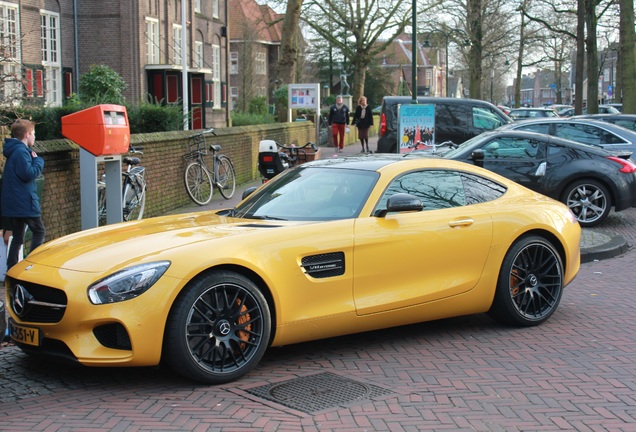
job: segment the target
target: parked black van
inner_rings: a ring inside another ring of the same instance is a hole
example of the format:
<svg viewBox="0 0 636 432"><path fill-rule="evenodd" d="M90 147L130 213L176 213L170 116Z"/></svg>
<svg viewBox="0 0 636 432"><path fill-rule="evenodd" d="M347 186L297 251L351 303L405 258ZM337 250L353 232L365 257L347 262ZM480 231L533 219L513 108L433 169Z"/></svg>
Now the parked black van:
<svg viewBox="0 0 636 432"><path fill-rule="evenodd" d="M459 144L485 131L492 130L514 121L492 104L485 101L472 99L424 97L417 97L418 104L430 104L435 105L435 143L439 144L446 141L451 141L455 144ZM380 121L378 146L377 153L397 153L398 131L398 105L413 103L411 96L387 96L383 98Z"/></svg>

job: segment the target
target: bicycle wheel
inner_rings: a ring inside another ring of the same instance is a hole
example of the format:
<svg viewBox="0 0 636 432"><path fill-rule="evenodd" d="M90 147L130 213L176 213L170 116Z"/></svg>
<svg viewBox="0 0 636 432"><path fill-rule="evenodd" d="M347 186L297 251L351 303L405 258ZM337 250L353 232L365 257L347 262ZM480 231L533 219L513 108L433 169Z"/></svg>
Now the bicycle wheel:
<svg viewBox="0 0 636 432"><path fill-rule="evenodd" d="M236 183L236 178L234 169L232 164L230 160L227 156L221 155L223 156L219 156L218 163L218 180L217 185L222 196L226 199L230 199L233 195L235 191Z"/></svg>
<svg viewBox="0 0 636 432"><path fill-rule="evenodd" d="M97 186L98 208L98 226L106 225L106 187L104 182L98 182Z"/></svg>
<svg viewBox="0 0 636 432"><path fill-rule="evenodd" d="M204 166L198 161L192 161L186 167L184 177L187 193L195 203L202 206L207 204L211 201L213 193L213 183L210 174Z"/></svg>
<svg viewBox="0 0 636 432"><path fill-rule="evenodd" d="M146 192L145 185L136 185L127 180L126 181L123 194L124 199L123 216L123 221L138 220L142 219L145 207Z"/></svg>

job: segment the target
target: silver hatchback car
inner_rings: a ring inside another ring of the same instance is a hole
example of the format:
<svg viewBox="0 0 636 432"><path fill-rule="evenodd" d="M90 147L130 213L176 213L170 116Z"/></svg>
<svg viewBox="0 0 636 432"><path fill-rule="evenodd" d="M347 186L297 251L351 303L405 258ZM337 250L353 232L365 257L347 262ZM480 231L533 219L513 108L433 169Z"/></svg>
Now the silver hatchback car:
<svg viewBox="0 0 636 432"><path fill-rule="evenodd" d="M567 139L581 143L601 147L614 152L621 152L628 151L633 154L636 153L636 132L614 124L598 120L594 120L586 118L543 118L539 119L532 119L520 121L501 126L499 130L520 130L541 133Z"/></svg>

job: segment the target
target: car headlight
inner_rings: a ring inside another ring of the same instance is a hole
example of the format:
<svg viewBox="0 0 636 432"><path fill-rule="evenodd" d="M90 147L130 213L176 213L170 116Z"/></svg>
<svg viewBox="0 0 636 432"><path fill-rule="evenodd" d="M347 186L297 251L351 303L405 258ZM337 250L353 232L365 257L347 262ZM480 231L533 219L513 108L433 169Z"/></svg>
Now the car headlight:
<svg viewBox="0 0 636 432"><path fill-rule="evenodd" d="M161 261L150 263L134 266L120 271L100 280L93 284L88 289L88 296L92 304L104 304L125 301L137 297L153 286L169 267L171 263L168 261Z"/></svg>

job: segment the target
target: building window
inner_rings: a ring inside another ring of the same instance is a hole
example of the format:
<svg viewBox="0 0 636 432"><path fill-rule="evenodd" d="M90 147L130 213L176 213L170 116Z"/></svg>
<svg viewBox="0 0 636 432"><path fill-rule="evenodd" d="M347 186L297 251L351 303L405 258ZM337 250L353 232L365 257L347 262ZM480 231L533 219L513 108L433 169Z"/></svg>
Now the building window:
<svg viewBox="0 0 636 432"><path fill-rule="evenodd" d="M256 54L255 65L255 73L258 75L265 75L266 73L266 57L265 53L258 53Z"/></svg>
<svg viewBox="0 0 636 432"><path fill-rule="evenodd" d="M230 74L234 75L238 74L239 66L239 59L238 52L230 52Z"/></svg>
<svg viewBox="0 0 636 432"><path fill-rule="evenodd" d="M0 2L0 42L6 53L2 56L3 60L10 59L18 59L20 51L19 48L19 25L18 6L15 4L9 4Z"/></svg>
<svg viewBox="0 0 636 432"><path fill-rule="evenodd" d="M218 18L219 16L219 0L212 0L213 6L213 16L214 18Z"/></svg>
<svg viewBox="0 0 636 432"><path fill-rule="evenodd" d="M212 77L214 89L214 108L221 108L221 72L220 74L221 66L221 62L220 45L212 45L212 53L213 57L212 62Z"/></svg>
<svg viewBox="0 0 636 432"><path fill-rule="evenodd" d="M238 87L230 87L230 104L231 102L230 110L233 110L234 108L238 103L239 94L239 90Z"/></svg>
<svg viewBox="0 0 636 432"><path fill-rule="evenodd" d="M178 65L182 64L182 25L173 24L173 64Z"/></svg>
<svg viewBox="0 0 636 432"><path fill-rule="evenodd" d="M3 52L0 61L0 72L3 76L0 86L0 104L18 104L22 97L22 89L21 82L22 78L19 64L20 50L19 25L19 17L17 5L0 2L0 44L2 44Z"/></svg>
<svg viewBox="0 0 636 432"><path fill-rule="evenodd" d="M193 66L196 68L203 68L204 63L203 50L203 42L199 41L195 41L194 46L194 59Z"/></svg>
<svg viewBox="0 0 636 432"><path fill-rule="evenodd" d="M201 0L195 0L194 3L194 12L197 13L201 13Z"/></svg>
<svg viewBox="0 0 636 432"><path fill-rule="evenodd" d="M60 55L60 41L59 14L46 11L41 11L41 30L42 52L42 64L44 68L44 83L45 101L48 106L61 106L62 102L62 83Z"/></svg>
<svg viewBox="0 0 636 432"><path fill-rule="evenodd" d="M146 18L146 38L147 60L148 64L160 64L160 51L159 49L160 45L159 22L157 19L150 18Z"/></svg>

